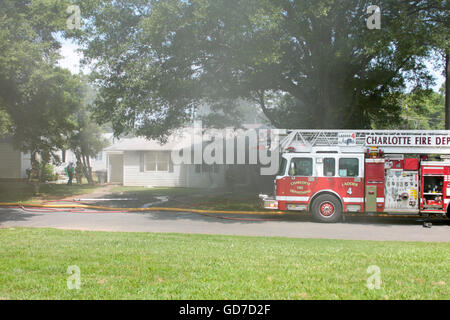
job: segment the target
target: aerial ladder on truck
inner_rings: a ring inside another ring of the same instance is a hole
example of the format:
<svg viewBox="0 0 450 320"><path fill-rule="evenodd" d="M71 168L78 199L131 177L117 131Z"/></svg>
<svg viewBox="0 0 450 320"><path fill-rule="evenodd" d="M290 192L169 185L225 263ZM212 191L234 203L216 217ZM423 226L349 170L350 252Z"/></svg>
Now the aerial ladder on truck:
<svg viewBox="0 0 450 320"><path fill-rule="evenodd" d="M344 212L382 214L396 214L422 216L449 216L450 190L450 131L422 130L285 130L285 136L276 148L281 154L280 169L275 180L274 196L260 195L264 208L290 211L309 211L318 222L337 222ZM431 157L439 160L430 161Z"/></svg>

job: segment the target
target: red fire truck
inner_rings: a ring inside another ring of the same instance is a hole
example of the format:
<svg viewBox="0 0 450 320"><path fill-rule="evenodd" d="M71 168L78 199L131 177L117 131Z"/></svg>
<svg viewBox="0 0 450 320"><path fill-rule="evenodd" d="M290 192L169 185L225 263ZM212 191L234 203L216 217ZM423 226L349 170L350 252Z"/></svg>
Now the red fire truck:
<svg viewBox="0 0 450 320"><path fill-rule="evenodd" d="M274 196L260 195L265 209L280 210L307 211L319 222L337 222L344 212L361 213L380 213L425 216L449 216L450 188L450 137L450 131L397 131L375 130L368 131L354 130L290 130L280 144L281 157L279 174L276 175Z"/></svg>

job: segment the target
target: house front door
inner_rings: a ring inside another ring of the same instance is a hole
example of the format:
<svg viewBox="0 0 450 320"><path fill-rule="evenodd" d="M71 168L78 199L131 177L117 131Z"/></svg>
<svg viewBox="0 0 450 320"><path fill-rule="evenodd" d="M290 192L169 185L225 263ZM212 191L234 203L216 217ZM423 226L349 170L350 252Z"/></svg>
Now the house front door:
<svg viewBox="0 0 450 320"><path fill-rule="evenodd" d="M123 183L123 155L121 154L119 155L109 155L109 177L110 175L109 182L112 183Z"/></svg>

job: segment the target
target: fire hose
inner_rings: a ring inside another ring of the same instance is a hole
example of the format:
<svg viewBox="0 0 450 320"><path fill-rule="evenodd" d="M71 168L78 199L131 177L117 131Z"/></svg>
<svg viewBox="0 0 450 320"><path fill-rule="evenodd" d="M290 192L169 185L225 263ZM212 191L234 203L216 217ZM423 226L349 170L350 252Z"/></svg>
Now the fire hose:
<svg viewBox="0 0 450 320"><path fill-rule="evenodd" d="M265 211L242 211L220 210L210 210L186 208L155 207L143 208L118 208L85 204L81 202L73 200L68 200L60 201L56 200L54 201L47 201L42 204L32 204L10 203L0 203L0 207L5 207L9 208L20 209L26 212L35 213L56 213L60 212L79 213L122 213L145 212L172 212L193 213L214 218L227 220L250 221L278 221L282 219L232 217L213 215L216 214L228 214L251 215L280 215L284 213L281 211L273 211L269 212ZM51 203L58 203L56 204L49 204Z"/></svg>
<svg viewBox="0 0 450 320"><path fill-rule="evenodd" d="M60 212L79 213L122 213L145 212L169 212L192 213L213 218L226 220L249 221L282 221L282 218L249 218L235 217L219 216L216 214L241 215L285 215L286 213L282 211L250 211L228 210L211 210L188 208L156 207L140 208L121 208L93 205L86 204L75 200L55 200L44 202L40 204L4 203L0 203L0 207L4 207L18 209L32 213L56 213ZM377 214L376 217L405 218L411 218L411 215L399 215ZM368 216L363 214L352 214L346 213L345 216L360 217Z"/></svg>

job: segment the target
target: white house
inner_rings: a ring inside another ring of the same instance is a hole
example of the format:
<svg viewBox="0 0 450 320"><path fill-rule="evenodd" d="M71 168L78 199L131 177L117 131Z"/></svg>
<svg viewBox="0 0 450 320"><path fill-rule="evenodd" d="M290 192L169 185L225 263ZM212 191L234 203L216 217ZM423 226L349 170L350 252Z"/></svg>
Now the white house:
<svg viewBox="0 0 450 320"><path fill-rule="evenodd" d="M201 145L202 150L211 145L217 131L210 129L202 132L200 141L193 138L193 128L183 128L171 135L163 145L157 141L134 137L115 140L112 133L103 135L110 141L111 145L98 154L96 158L91 160L92 171L107 171L107 183L118 183L127 186L150 186L218 188L233 185L247 188L259 188L265 183L259 173L259 165L249 163L251 149L256 153L257 144L251 147L246 143L240 145L237 141L237 136L225 137L223 154L224 158L228 151L232 150L236 161L238 155L244 155L245 163L225 164L214 164L210 165L203 162L199 164L175 164L170 156L172 151L178 151L188 149L193 153L197 146ZM30 156L14 150L8 142L0 143L0 178L6 178L21 179L26 178L26 169L31 167ZM56 168L64 182L64 169L70 161L76 163L76 157L72 152L66 151L64 155L61 151L59 155L64 164ZM264 128L264 126L257 124L253 125L245 125L246 129L254 130ZM228 150L228 144L234 140L232 148ZM255 137L261 144L261 137ZM191 161L195 157L191 155Z"/></svg>
<svg viewBox="0 0 450 320"><path fill-rule="evenodd" d="M9 140L0 140L0 179L6 179L19 180L27 178L26 170L31 168L31 157L30 155L15 149Z"/></svg>
<svg viewBox="0 0 450 320"><path fill-rule="evenodd" d="M105 150L101 150L95 158L90 158L90 164L93 172L100 171L107 171L107 159ZM77 161L75 154L70 150L63 151L56 152L62 163L58 168L63 171L66 166L72 161L75 165ZM108 141L109 145L114 144L115 140L113 133L103 133L102 136L104 139Z"/></svg>
<svg viewBox="0 0 450 320"><path fill-rule="evenodd" d="M119 183L125 186L155 186L178 187L200 187L205 188L224 187L225 183L225 165L189 164L174 164L171 158L171 150L177 150L178 151L193 145L189 129L182 129L169 137L167 143L161 144L155 140L147 140L143 138L130 138L122 140L105 149L107 156L108 168L107 174L109 183Z"/></svg>

